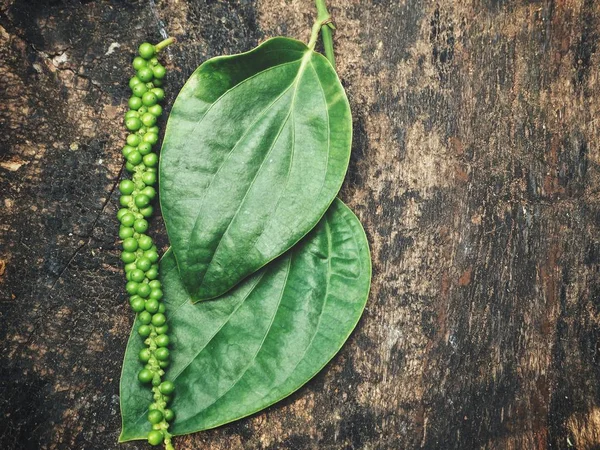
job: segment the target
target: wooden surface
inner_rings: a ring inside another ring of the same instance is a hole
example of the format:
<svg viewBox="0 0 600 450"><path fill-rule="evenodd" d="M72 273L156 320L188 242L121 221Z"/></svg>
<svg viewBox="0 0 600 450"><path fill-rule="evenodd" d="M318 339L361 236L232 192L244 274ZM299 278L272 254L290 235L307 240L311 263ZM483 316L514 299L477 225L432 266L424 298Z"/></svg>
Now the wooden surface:
<svg viewBox="0 0 600 450"><path fill-rule="evenodd" d="M335 38L338 68L353 109L355 135L349 175L340 195L362 219L372 246L374 269L372 293L362 322L337 358L309 384L282 403L252 417L212 431L175 440L179 449L600 449L600 275L599 68L600 4L592 0L508 1L329 0L338 29ZM126 300L116 237L117 181L121 175L122 122L134 49L143 40L159 41L163 29L181 41L168 51L168 104L191 72L209 56L248 50L267 37L281 34L306 40L314 14L312 0L234 0L64 1L0 0L0 440L1 449L143 449L144 443L116 445L120 424L118 393L121 360L132 319ZM153 220L152 230L162 229L161 246L167 245L160 220Z"/></svg>

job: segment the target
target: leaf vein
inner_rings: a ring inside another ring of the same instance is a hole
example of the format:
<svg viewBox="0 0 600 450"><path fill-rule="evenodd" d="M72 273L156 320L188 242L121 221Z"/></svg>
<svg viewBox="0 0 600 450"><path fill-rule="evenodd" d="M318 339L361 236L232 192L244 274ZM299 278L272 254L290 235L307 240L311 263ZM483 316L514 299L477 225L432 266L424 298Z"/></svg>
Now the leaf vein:
<svg viewBox="0 0 600 450"><path fill-rule="evenodd" d="M282 287L273 315L260 344L250 360L239 376L231 385L228 389L221 394L213 401L209 404L205 406L203 410L198 412L196 416L201 414L221 399L236 386L248 370L255 362L257 356L260 352L266 339L269 334L280 306L290 272L292 258L289 258L287 265L285 279L283 280Z"/></svg>
<svg viewBox="0 0 600 450"><path fill-rule="evenodd" d="M290 109L269 149L262 161L253 178L242 198L237 209L230 219L225 231L221 235L217 243L217 245L210 259L206 265L207 268L200 281L200 286L210 270L210 267L222 244L224 236L226 235L232 224L239 213L248 195L255 183L266 161L267 161L277 142L290 117L291 111Z"/></svg>

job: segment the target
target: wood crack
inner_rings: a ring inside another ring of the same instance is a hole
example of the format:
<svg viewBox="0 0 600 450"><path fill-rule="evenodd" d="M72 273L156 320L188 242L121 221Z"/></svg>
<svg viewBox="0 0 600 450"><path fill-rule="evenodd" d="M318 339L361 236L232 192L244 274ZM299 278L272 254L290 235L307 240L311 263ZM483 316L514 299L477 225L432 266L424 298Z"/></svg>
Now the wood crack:
<svg viewBox="0 0 600 450"><path fill-rule="evenodd" d="M68 261L60 272L58 276L51 286L50 290L53 290L68 268L82 249L86 246L90 244L93 237L93 234L97 226L98 221L104 212L109 203L122 175L124 164L122 164L118 174L114 180L108 195L102 206L100 210L96 216L93 222L90 231L82 238L87 239L87 241L79 245L75 250L71 256Z"/></svg>

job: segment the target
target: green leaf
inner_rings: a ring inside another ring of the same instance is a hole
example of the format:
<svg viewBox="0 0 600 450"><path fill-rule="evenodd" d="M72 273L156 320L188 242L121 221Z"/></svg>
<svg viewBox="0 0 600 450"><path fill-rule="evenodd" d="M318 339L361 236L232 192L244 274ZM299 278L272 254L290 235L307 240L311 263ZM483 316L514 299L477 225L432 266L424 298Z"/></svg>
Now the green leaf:
<svg viewBox="0 0 600 450"><path fill-rule="evenodd" d="M160 264L172 345L172 362L165 377L174 381L177 390L171 407L177 415L171 431L178 436L215 427L252 414L291 394L318 373L339 350L355 326L363 311L370 286L371 265L367 240L360 222L341 201L336 200L314 230L293 249L252 276L220 299L192 304L180 280L172 252L167 252ZM148 389L137 382L136 374L143 367L136 357L143 345L141 338L133 331L126 352L121 381L122 441L145 438L150 427L146 419L147 409L151 399Z"/></svg>
<svg viewBox="0 0 600 450"><path fill-rule="evenodd" d="M289 249L315 226L337 194L345 176L350 155L352 128L351 114L344 90L334 70L326 59L300 42L285 38L274 38L245 54L214 58L201 65L191 76L177 97L170 115L161 152L160 177L161 206L169 237L183 282L194 301L214 298L226 292L246 277Z"/></svg>

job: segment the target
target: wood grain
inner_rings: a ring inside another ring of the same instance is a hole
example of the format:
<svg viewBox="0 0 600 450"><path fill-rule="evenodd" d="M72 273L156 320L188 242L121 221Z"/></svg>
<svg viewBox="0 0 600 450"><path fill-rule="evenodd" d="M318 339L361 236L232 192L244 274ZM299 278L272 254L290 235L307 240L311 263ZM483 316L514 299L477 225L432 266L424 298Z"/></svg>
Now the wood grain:
<svg viewBox="0 0 600 450"><path fill-rule="evenodd" d="M354 148L348 178L340 195L362 219L372 246L374 273L372 293L361 324L337 358L309 384L282 403L252 417L213 431L176 439L179 449L600 449L600 235L599 68L600 4L591 0L520 1L329 0L337 27L335 37L338 71L347 90L354 115ZM143 443L116 445L120 424L118 393L121 360L132 319L126 303L118 249L115 187L121 175L122 116L126 108L130 59L141 40L159 40L164 32L177 37L180 43L167 51L169 105L189 74L208 57L247 50L269 36L284 35L307 40L314 13L312 0L158 1L0 0L0 225L0 449L146 449ZM163 249L167 244L159 218L151 224Z"/></svg>

